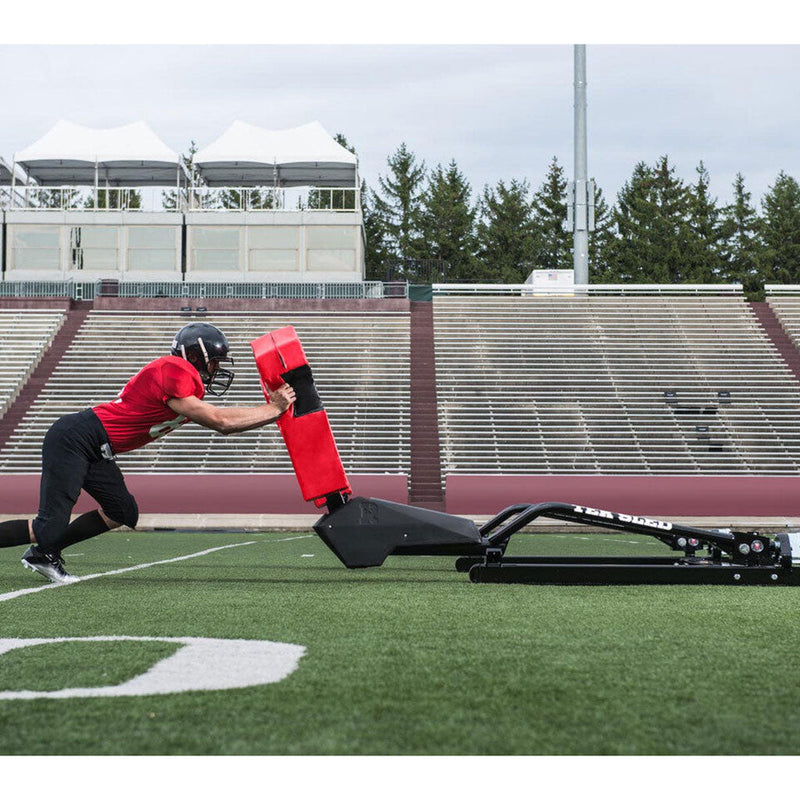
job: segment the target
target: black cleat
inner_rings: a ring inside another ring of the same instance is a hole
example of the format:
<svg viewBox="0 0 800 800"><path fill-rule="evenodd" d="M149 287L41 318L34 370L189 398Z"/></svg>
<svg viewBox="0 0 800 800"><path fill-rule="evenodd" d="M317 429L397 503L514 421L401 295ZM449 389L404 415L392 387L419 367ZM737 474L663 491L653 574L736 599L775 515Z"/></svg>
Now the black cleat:
<svg viewBox="0 0 800 800"><path fill-rule="evenodd" d="M40 573L54 583L65 584L76 582L80 579L68 573L64 568L64 561L59 553L51 553L43 551L32 544L25 552L22 557L21 562L25 568Z"/></svg>

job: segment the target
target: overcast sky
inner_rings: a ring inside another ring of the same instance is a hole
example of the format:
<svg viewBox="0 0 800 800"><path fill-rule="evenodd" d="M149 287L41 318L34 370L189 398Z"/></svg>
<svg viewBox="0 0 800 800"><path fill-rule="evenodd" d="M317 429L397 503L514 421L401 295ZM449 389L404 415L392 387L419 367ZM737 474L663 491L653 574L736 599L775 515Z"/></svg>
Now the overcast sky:
<svg viewBox="0 0 800 800"><path fill-rule="evenodd" d="M14 152L31 144L61 118L91 126L108 127L143 119L175 150L185 152L191 139L206 146L236 119L269 128L285 128L317 120L332 134L342 132L359 153L361 174L373 188L387 171L386 159L403 141L428 167L454 159L476 192L502 179L527 178L534 188L539 186L554 155L573 176L573 46L569 44L524 45L62 45L0 44L0 102L5 123L0 126L0 156L10 161ZM782 170L800 179L800 45L633 45L591 44L587 46L589 173L612 200L640 160L650 164L667 153L683 179L692 182L700 159L710 171L712 193L726 203L736 171L740 171L757 202Z"/></svg>

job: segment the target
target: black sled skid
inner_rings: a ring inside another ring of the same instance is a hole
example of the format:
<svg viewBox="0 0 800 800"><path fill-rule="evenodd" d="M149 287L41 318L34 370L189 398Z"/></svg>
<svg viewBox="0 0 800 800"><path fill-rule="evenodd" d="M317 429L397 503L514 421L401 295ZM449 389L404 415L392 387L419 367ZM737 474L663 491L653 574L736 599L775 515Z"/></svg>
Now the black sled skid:
<svg viewBox="0 0 800 800"><path fill-rule="evenodd" d="M378 499L356 497L349 500L339 494L328 497L328 511L313 528L348 569L381 565L389 555L457 555L456 570L468 573L472 583L569 584L593 585L636 584L800 585L800 533L780 533L773 537L760 533L701 529L653 519L558 502L511 505L480 527L466 518ZM617 556L577 557L504 555L510 538L538 517L542 517L651 536L663 542L672 552L666 556L645 558Z"/></svg>

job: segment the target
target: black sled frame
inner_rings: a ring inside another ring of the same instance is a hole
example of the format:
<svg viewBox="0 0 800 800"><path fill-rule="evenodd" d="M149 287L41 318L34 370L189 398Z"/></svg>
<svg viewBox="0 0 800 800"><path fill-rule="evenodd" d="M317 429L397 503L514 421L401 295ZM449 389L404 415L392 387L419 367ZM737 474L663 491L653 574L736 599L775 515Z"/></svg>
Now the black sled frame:
<svg viewBox="0 0 800 800"><path fill-rule="evenodd" d="M388 555L456 555L456 570L467 573L474 583L571 584L586 585L639 584L800 585L800 533L778 533L775 537L759 533L695 528L654 519L559 502L512 505L479 527L471 519L378 499L335 495L328 498L329 512L314 525L314 529L347 568L380 566ZM541 556L506 556L509 538L540 517L650 536L662 541L672 553L654 557L605 556L587 557Z"/></svg>

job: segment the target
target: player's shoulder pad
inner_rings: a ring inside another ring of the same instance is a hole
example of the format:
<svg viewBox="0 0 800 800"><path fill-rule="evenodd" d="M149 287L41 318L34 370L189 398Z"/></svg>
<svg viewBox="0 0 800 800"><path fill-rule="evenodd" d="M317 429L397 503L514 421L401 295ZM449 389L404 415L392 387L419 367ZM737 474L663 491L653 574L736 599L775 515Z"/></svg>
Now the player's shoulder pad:
<svg viewBox="0 0 800 800"><path fill-rule="evenodd" d="M160 368L161 384L165 397L185 397L193 394L201 399L205 394L205 388L198 371L191 363L180 357L169 355L157 360L154 364L158 363Z"/></svg>

